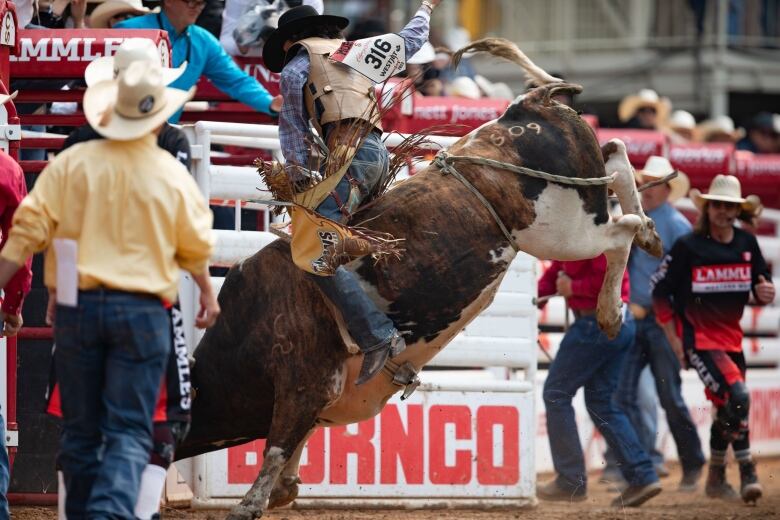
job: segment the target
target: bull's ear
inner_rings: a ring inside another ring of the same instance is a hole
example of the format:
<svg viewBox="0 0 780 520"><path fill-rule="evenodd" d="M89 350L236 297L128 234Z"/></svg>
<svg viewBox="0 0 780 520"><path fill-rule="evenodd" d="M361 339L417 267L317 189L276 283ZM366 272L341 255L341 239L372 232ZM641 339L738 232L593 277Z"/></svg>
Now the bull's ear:
<svg viewBox="0 0 780 520"><path fill-rule="evenodd" d="M546 84L535 88L526 96L525 101L531 103L540 103L546 105L550 105L552 102L552 96L563 93L568 94L572 96L581 93L583 89L581 85L570 83L560 82Z"/></svg>

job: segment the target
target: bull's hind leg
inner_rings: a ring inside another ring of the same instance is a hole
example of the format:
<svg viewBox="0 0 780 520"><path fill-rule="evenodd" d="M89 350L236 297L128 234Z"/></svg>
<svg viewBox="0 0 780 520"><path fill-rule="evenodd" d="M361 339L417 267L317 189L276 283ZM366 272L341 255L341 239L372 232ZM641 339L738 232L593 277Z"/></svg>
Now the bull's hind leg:
<svg viewBox="0 0 780 520"><path fill-rule="evenodd" d="M328 401L317 396L307 395L292 390L284 395L277 395L271 426L266 442L263 464L260 473L250 489L239 504L232 509L226 520L251 520L262 516L274 488L285 467L313 429L317 417Z"/></svg>
<svg viewBox="0 0 780 520"><path fill-rule="evenodd" d="M298 492L298 484L302 483L300 482L299 471L300 461L306 442L316 430L316 427L307 434L305 438L299 445L282 470L281 474L271 492L268 505L268 509L282 507L292 502L297 498Z"/></svg>
<svg viewBox="0 0 780 520"><path fill-rule="evenodd" d="M630 163L624 143L618 139L612 139L602 147L606 173L610 175L617 172L611 188L617 196L624 215L631 214L637 215L640 219L640 224L634 240L639 247L656 257L661 257L663 253L662 242L655 229L654 222L648 217L644 213L636 186L633 167Z"/></svg>
<svg viewBox="0 0 780 520"><path fill-rule="evenodd" d="M615 223L610 225L607 235L609 246L604 252L607 260L607 268L604 280L598 297L597 318L600 328L610 339L614 339L620 331L622 321L621 310L622 306L621 293L623 275L626 268L632 240L642 223L639 216L630 214L621 216Z"/></svg>

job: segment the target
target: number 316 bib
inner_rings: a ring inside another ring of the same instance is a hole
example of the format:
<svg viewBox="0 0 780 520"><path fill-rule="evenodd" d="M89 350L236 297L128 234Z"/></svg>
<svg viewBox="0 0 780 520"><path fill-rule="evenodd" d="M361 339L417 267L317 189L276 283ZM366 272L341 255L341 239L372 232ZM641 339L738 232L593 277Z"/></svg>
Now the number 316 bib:
<svg viewBox="0 0 780 520"><path fill-rule="evenodd" d="M354 41L344 42L339 49L329 56L332 61L342 63L377 83L383 82L406 69L406 57L405 46L403 38L396 34L391 33Z"/></svg>

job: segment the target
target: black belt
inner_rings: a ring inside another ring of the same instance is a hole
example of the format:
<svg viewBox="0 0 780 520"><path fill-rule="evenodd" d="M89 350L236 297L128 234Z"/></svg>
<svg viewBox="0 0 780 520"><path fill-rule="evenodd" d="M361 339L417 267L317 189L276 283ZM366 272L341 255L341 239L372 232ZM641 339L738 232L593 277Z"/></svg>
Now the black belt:
<svg viewBox="0 0 780 520"><path fill-rule="evenodd" d="M597 315L597 309L593 308L594 309L572 309L574 316L578 319L584 317L591 317Z"/></svg>

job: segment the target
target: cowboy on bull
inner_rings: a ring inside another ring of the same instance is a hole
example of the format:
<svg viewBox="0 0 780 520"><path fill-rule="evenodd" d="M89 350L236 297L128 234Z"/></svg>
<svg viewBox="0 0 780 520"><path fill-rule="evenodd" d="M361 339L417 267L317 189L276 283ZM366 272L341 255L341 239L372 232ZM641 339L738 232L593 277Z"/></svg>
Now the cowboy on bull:
<svg viewBox="0 0 780 520"><path fill-rule="evenodd" d="M424 0L417 13L398 35L384 35L373 39L376 50L363 58L364 70L334 61L334 55L348 46L340 32L350 23L340 16L320 15L311 6L305 5L291 9L280 17L278 28L266 41L263 51L264 62L272 72L281 72L280 87L284 102L279 119L280 142L289 178L296 186L310 178L315 160L311 153L310 138L310 123L331 149L338 145L356 146L351 164L324 201L311 208L315 213L336 223L346 223L352 214L386 179L389 169L389 153L382 140L375 89L375 79L371 79L371 69L385 62L391 46L397 48L400 56L413 56L428 39L431 12L442 0ZM363 384L381 370L387 360L400 354L406 347L404 340L390 318L380 310L362 289L356 276L343 266L329 273L308 270L320 288L340 311L352 336L364 354L364 360L356 384ZM356 124L365 128L358 145L344 128L353 128Z"/></svg>

